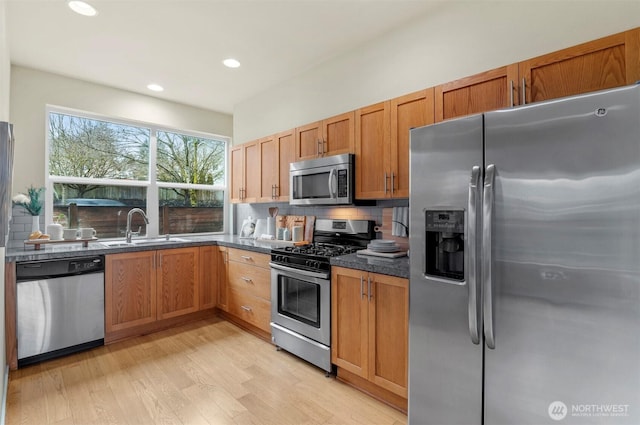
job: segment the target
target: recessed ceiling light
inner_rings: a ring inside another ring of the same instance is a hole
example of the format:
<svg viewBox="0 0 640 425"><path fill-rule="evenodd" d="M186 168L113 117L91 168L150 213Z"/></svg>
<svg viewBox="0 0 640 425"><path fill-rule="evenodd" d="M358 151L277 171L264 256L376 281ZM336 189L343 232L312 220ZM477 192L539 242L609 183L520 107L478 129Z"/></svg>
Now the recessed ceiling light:
<svg viewBox="0 0 640 425"><path fill-rule="evenodd" d="M157 84L154 83L147 85L147 88L153 91L160 92L164 90L164 88Z"/></svg>
<svg viewBox="0 0 640 425"><path fill-rule="evenodd" d="M231 58L227 58L229 59L225 59L223 62L224 65L230 68L237 68L240 66L240 62L238 60Z"/></svg>
<svg viewBox="0 0 640 425"><path fill-rule="evenodd" d="M96 9L87 3L83 1L69 1L68 6L75 12L82 15L87 16L95 16L97 13Z"/></svg>

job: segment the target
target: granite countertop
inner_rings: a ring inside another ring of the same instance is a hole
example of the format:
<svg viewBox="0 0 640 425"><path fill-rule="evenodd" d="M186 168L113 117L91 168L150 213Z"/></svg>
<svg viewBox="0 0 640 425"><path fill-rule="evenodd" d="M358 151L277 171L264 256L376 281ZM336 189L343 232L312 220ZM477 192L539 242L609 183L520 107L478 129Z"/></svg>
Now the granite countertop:
<svg viewBox="0 0 640 425"><path fill-rule="evenodd" d="M258 242L252 239L246 239L233 235L199 235L197 236L177 236L187 241L181 242L170 242L160 241L152 244L110 247L102 243L102 241L89 242L86 249L81 242L76 242L42 245L40 250L36 250L30 245L25 245L20 248L12 248L7 250L5 254L5 262L32 261L58 259L73 257L112 254L126 252L146 251L150 250L176 248L195 246L216 245L231 247L257 252L269 254L272 247L268 242Z"/></svg>
<svg viewBox="0 0 640 425"><path fill-rule="evenodd" d="M177 236L184 241L176 242L169 242L161 241L151 244L109 247L100 241L90 242L86 248L79 242L75 242L55 244L43 244L40 250L35 250L30 244L20 248L7 249L5 256L5 262L33 261L59 259L82 256L103 255L130 252L198 246L215 245L230 247L267 254L271 253L272 245L268 242L256 241L252 239L247 239L234 235L200 235L196 236ZM394 259L375 257L362 257L354 254L330 258L331 264L338 266L405 278L409 278L409 257L402 257Z"/></svg>
<svg viewBox="0 0 640 425"><path fill-rule="evenodd" d="M409 273L410 269L408 256L402 257L394 259L369 256L359 256L355 253L331 258L331 265L383 274L404 278L409 278Z"/></svg>

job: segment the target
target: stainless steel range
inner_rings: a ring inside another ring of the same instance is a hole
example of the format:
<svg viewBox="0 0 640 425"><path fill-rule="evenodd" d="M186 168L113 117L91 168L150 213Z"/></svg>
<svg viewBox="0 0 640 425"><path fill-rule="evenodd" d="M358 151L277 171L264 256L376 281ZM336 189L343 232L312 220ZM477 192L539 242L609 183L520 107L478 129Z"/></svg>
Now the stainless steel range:
<svg viewBox="0 0 640 425"><path fill-rule="evenodd" d="M331 274L330 257L348 254L364 248L376 236L373 229L375 222L367 220L356 220L318 219L316 223L313 244L297 247L276 248L271 251L271 297L272 303L271 320L272 340L276 346L294 354L325 370L329 375L332 371L330 347L331 339Z"/></svg>

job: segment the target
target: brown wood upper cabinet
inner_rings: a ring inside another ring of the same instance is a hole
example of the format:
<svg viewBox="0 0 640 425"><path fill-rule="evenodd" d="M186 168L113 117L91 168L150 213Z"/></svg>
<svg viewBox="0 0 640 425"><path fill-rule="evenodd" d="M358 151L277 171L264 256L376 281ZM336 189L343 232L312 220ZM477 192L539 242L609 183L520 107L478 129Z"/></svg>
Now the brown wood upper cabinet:
<svg viewBox="0 0 640 425"><path fill-rule="evenodd" d="M437 122L470 114L485 112L511 106L520 105L632 84L640 79L640 27L527 60L450 82L436 87L435 116Z"/></svg>
<svg viewBox="0 0 640 425"><path fill-rule="evenodd" d="M467 115L484 112L511 106L517 105L519 101L517 88L518 80L518 64L512 64L443 84L435 87L435 122Z"/></svg>
<svg viewBox="0 0 640 425"><path fill-rule="evenodd" d="M377 385L404 398L407 397L408 357L408 280L401 278L339 267L332 267L331 285L332 289L332 363Z"/></svg>
<svg viewBox="0 0 640 425"><path fill-rule="evenodd" d="M525 94L522 104L536 102L632 84L640 80L640 28L616 34L524 61L519 64L520 82L520 91Z"/></svg>
<svg viewBox="0 0 640 425"><path fill-rule="evenodd" d="M411 128L423 126L434 122L434 89L430 88L356 110L356 199L409 198L409 132Z"/></svg>
<svg viewBox="0 0 640 425"><path fill-rule="evenodd" d="M295 160L295 151L294 146L295 138L294 129L258 140L261 174L261 188L259 201L264 202L283 201L288 201L289 197L289 164Z"/></svg>
<svg viewBox="0 0 640 425"><path fill-rule="evenodd" d="M231 175L231 194L230 199L232 203L252 203L257 201L260 196L260 185L261 167L259 147L258 141L254 141L237 146L231 149L230 159Z"/></svg>
<svg viewBox="0 0 640 425"><path fill-rule="evenodd" d="M296 128L295 133L295 142L296 160L305 160L330 155L334 155L346 153L352 153L354 149L354 110L320 121Z"/></svg>

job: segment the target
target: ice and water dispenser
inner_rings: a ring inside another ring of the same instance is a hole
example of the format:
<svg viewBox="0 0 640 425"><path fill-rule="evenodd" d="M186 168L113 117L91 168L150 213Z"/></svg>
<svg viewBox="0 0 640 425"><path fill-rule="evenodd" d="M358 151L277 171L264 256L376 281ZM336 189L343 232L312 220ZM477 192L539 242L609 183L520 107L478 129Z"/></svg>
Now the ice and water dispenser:
<svg viewBox="0 0 640 425"><path fill-rule="evenodd" d="M425 275L460 281L464 281L464 230L465 226L464 219L464 210L425 210L425 217Z"/></svg>

